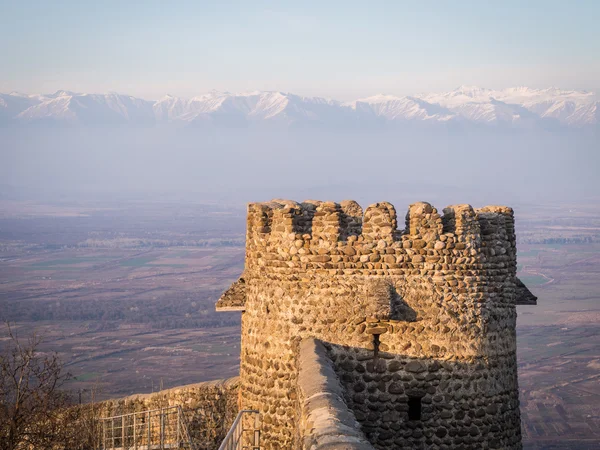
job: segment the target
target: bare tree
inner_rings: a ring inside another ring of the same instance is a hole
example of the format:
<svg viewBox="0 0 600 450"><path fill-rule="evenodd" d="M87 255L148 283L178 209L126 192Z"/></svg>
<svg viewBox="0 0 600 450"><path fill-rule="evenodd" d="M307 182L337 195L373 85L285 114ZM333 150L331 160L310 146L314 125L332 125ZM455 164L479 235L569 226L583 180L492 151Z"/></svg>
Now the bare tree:
<svg viewBox="0 0 600 450"><path fill-rule="evenodd" d="M33 334L23 342L18 337L7 322L7 339L0 355L0 450L14 450L22 448L31 448L40 449L51 448L59 439L64 427L57 418L63 408L69 404L68 396L60 389L71 376L63 371L61 361L56 353L46 354L39 351L41 339L38 335Z"/></svg>
<svg viewBox="0 0 600 450"><path fill-rule="evenodd" d="M97 395L99 391L97 383L89 390L89 402L85 404L80 404L75 408L69 408L73 417L69 423L77 423L77 433L75 433L65 447L71 450L95 450L99 448L101 428L100 418L101 404L97 402Z"/></svg>

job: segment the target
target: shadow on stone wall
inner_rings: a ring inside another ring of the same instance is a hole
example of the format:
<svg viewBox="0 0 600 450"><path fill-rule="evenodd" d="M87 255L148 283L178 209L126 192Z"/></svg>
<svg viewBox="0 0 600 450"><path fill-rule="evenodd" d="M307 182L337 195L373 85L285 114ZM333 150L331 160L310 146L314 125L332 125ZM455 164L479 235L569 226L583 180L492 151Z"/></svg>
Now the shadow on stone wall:
<svg viewBox="0 0 600 450"><path fill-rule="evenodd" d="M375 352L369 349L323 343L342 387L346 407L351 410L367 440L376 448L384 449L391 448L493 448L497 449L520 448L521 436L518 404L516 370L513 359L509 357L490 360L476 358L471 361L439 360L432 358L412 358L386 352Z"/></svg>
<svg viewBox="0 0 600 450"><path fill-rule="evenodd" d="M301 341L299 351L298 400L298 420L296 432L296 448L307 449L316 449L325 448L329 449L370 450L374 449L361 431L360 425L344 400L344 390L334 370L332 362L323 344L316 339L311 338Z"/></svg>

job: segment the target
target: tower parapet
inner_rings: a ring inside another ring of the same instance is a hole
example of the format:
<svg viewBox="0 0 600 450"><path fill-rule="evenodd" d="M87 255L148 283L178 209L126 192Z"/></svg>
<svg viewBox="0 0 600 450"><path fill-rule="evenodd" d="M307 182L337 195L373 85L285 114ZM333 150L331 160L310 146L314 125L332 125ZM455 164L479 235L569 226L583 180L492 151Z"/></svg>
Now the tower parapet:
<svg viewBox="0 0 600 450"><path fill-rule="evenodd" d="M372 274L368 271L394 271L412 269L432 271L459 269L459 266L472 266L472 270L483 270L496 259L505 263L517 257L514 248L514 221L511 208L491 206L475 210L469 205L452 205L444 208L442 217L435 207L423 201L410 205L406 217L406 228L399 231L396 210L389 202L371 204L364 212L355 201L346 201L341 203L310 201L300 203L284 200L275 200L268 203L251 203L248 208L247 247L247 266L302 268L338 270L346 274L353 270L357 274Z"/></svg>

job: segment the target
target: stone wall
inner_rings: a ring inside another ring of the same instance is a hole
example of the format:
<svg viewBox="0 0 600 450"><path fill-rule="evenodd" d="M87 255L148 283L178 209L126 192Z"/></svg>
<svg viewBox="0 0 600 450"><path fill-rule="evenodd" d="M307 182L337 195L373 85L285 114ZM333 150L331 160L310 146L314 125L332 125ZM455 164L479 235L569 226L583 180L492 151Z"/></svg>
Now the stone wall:
<svg viewBox="0 0 600 450"><path fill-rule="evenodd" d="M249 204L243 296L240 398L242 408L257 409L262 412L264 448L292 448L298 419L298 358L301 339L313 337L326 343L345 390L347 400L371 443L378 448L406 445L431 448L447 448L449 443L467 448L520 448L520 434L516 363L516 252L513 213L510 208L493 206L474 210L469 204L445 207L443 216L428 203L418 202L408 208L405 231L398 230L396 210L389 202L372 205L364 212L353 200L341 203L308 201L301 204L280 199L270 203ZM422 399L422 420L412 421L406 417L408 396Z"/></svg>
<svg viewBox="0 0 600 450"><path fill-rule="evenodd" d="M217 449L236 417L238 410L239 377L227 379L217 380L182 386L149 394L140 394L102 402L97 414L98 417L109 417L118 415L157 409L173 406L181 406L187 419L192 437L200 449Z"/></svg>
<svg viewBox="0 0 600 450"><path fill-rule="evenodd" d="M372 446L364 436L356 419L353 412L349 409L344 400L344 392L323 344L315 339L311 338L301 341L299 354L298 395L298 415L296 448L311 450L325 449L366 450L373 450Z"/></svg>
<svg viewBox="0 0 600 450"><path fill-rule="evenodd" d="M382 351L375 358L372 351L366 349L329 345L329 350L344 389L346 402L358 420L365 435L374 446L381 449L398 448L425 449L436 448L453 448L494 449L518 448L520 441L518 401L514 362L509 358L488 361L484 359L468 362L430 358L410 358ZM420 418L411 420L409 413L411 400L420 404Z"/></svg>

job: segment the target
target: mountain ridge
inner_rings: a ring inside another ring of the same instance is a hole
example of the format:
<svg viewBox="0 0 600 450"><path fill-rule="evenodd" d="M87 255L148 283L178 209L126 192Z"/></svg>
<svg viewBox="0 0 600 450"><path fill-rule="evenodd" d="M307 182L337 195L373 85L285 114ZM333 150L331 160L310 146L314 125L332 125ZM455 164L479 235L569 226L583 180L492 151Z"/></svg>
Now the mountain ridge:
<svg viewBox="0 0 600 450"><path fill-rule="evenodd" d="M461 86L455 90L441 93L423 93L407 96L380 94L347 102L321 97L310 97L277 91L256 91L241 93L212 91L189 99L168 95L154 101L117 93L95 94L59 90L52 94L31 95L14 92L0 95L0 126L26 126L40 124L63 126L100 126L105 125L136 126L171 125L188 127L270 127L283 128L309 126L332 127L393 127L421 123L425 125L496 126L514 128L551 127L580 129L600 126L600 103L595 92L553 88L541 89L518 87L496 90L472 86Z"/></svg>

